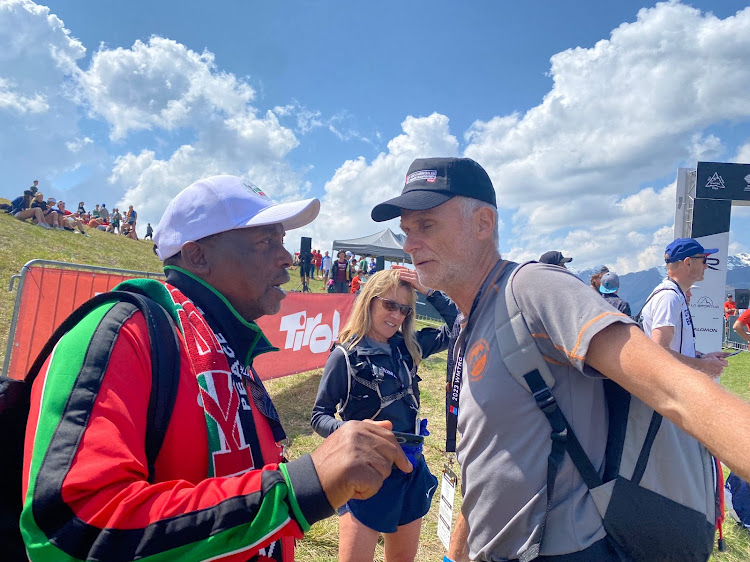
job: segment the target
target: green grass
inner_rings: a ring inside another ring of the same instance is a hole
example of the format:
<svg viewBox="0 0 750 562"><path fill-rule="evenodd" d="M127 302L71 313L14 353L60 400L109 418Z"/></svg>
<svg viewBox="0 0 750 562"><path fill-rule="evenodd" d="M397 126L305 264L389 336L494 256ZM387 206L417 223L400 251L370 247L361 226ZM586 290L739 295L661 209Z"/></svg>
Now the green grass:
<svg viewBox="0 0 750 562"><path fill-rule="evenodd" d="M91 239L59 231L47 231L0 212L0 281L5 283L31 259L44 259L143 271L161 272L160 261L154 256L150 241L135 241L89 229ZM290 457L296 458L314 449L322 440L312 430L309 424L311 410L322 372L317 370L271 381L267 384L291 440ZM422 415L430 420L431 436L426 439L425 457L433 473L439 476L449 457L442 450L445 438L444 417L443 413L446 353L442 353L425 360L420 367L422 404ZM316 524L299 544L297 559L304 562L337 561L337 519L333 517ZM750 535L728 520L724 526L728 549L726 553L716 553L712 560L722 562L744 562L750 560ZM729 359L730 365L721 381L728 389L745 399L750 401L750 352ZM424 521L417 561L441 561L444 551L436 533L438 500L434 502ZM0 292L0 365L3 359L15 295L2 288ZM299 273L291 270L291 280L284 288L293 290L299 287ZM312 292L324 292L323 282L316 279L311 281ZM376 560L384 559L381 544L376 553ZM460 506L460 499L457 493L454 517Z"/></svg>

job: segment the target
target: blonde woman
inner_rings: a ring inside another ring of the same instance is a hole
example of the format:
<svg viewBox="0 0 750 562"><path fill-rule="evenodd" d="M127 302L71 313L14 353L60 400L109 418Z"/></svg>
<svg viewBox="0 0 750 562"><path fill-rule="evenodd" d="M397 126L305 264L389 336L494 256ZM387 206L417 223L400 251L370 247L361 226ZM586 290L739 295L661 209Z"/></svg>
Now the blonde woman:
<svg viewBox="0 0 750 562"><path fill-rule="evenodd" d="M418 418L419 396L417 368L422 358L447 348L451 329L458 310L442 293L431 291L420 285L414 270L385 270L375 274L363 285L350 318L338 337L342 345L335 348L327 362L314 406L311 423L316 432L325 438L349 420L390 420L394 430L407 433L426 433ZM379 534L384 534L386 560L390 562L414 560L418 548L422 517L427 513L438 481L430 472L421 453L421 446L405 446L405 451L414 465L413 473L407 474L395 468L376 495L366 500L352 500L339 509L339 560L349 562L372 561ZM428 295L427 299L440 313L448 324L439 328L425 328L415 333L415 289Z"/></svg>

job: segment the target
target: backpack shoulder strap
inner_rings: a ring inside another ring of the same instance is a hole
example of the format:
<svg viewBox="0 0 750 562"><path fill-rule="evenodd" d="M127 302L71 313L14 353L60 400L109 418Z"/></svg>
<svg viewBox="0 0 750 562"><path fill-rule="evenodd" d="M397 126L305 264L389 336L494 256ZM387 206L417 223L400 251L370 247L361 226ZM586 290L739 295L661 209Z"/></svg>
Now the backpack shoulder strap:
<svg viewBox="0 0 750 562"><path fill-rule="evenodd" d="M349 352L342 344L338 344L334 347L341 350L344 356L345 361L347 370L347 387L346 398L342 401L341 401L337 407L337 414L341 415L348 403L351 392L352 380L353 374L353 368L349 356Z"/></svg>
<svg viewBox="0 0 750 562"><path fill-rule="evenodd" d="M678 293L674 288L670 287L663 287L656 290L651 293L642 307L638 313L634 318L638 319L642 317L642 313L646 306L655 295L663 291L670 291Z"/></svg>
<svg viewBox="0 0 750 562"><path fill-rule="evenodd" d="M505 298L496 298L495 323L497 340L503 362L510 373L516 381L528 391L532 392L525 378L526 374L537 369L545 384L550 388L554 387L555 381L532 336L513 293L512 286L513 281L520 270L531 262L525 262L515 267L509 275L505 275L501 281L499 289Z"/></svg>
<svg viewBox="0 0 750 562"><path fill-rule="evenodd" d="M150 481L154 478L154 465L167 430L176 398L180 364L178 337L169 313L152 299L131 291L110 291L96 296L85 303L73 312L55 331L35 359L24 380L29 386L35 380L47 358L61 338L74 327L89 313L102 304L113 301L127 302L137 307L144 315L148 329L151 352L152 383L147 414L147 430L145 447Z"/></svg>
<svg viewBox="0 0 750 562"><path fill-rule="evenodd" d="M532 395L538 407L548 420L552 429L551 438L552 442L547 464L547 503L542 521L528 547L519 557L519 562L529 562L539 556L545 533L548 515L552 507L556 478L567 451L587 486L592 488L602 484L601 479L576 437L573 431L556 402L551 390L555 383L550 370L535 342L512 290L512 282L520 269L532 262L526 262L519 265L501 281L500 291L506 298L497 298L495 316L497 340L503 362L513 378Z"/></svg>

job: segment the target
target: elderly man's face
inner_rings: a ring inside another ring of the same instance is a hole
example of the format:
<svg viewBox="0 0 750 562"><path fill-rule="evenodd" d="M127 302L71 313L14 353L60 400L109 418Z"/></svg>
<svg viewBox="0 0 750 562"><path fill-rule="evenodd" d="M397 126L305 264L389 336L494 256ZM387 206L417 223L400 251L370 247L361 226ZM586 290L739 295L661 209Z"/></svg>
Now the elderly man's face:
<svg viewBox="0 0 750 562"><path fill-rule="evenodd" d="M209 238L205 243L205 253L211 267L210 282L215 289L222 293L243 318L249 321L278 312L285 292L279 287L291 279L285 268L291 267L292 257L283 245L285 230L281 224L270 225L232 230Z"/></svg>
<svg viewBox="0 0 750 562"><path fill-rule="evenodd" d="M472 218L465 218L459 202L454 198L437 207L423 211L402 210L401 227L406 236L404 250L411 255L421 283L427 287L449 292L466 279L466 267L470 267L476 256L477 242L472 237Z"/></svg>

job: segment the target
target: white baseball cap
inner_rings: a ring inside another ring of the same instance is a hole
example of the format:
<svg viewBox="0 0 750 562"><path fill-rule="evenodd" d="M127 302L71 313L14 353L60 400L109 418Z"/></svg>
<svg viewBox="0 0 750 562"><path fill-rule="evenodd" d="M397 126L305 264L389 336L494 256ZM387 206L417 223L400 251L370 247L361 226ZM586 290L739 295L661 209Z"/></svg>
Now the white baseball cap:
<svg viewBox="0 0 750 562"><path fill-rule="evenodd" d="M168 205L154 233L154 240L157 255L162 261L180 252L184 243L230 230L281 223L288 231L307 225L317 217L321 204L316 198L286 203L275 203L259 188L250 182L237 176L221 175L199 180L181 191Z"/></svg>

